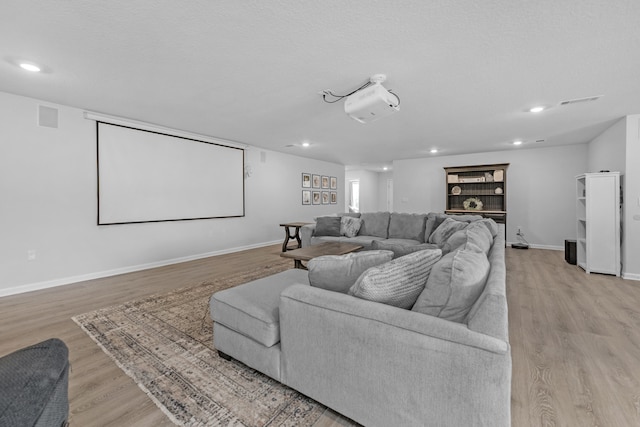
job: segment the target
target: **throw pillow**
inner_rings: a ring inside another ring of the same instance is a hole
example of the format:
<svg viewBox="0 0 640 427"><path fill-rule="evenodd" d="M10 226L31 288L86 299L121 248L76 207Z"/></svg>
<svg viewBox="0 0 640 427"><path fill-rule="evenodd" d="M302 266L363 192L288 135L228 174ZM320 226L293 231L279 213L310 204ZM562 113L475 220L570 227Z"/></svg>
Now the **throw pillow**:
<svg viewBox="0 0 640 427"><path fill-rule="evenodd" d="M425 241L432 234L445 219L450 218L454 219L458 221L469 223L484 219L481 215L450 215L448 214L431 212L427 216L427 220L425 226Z"/></svg>
<svg viewBox="0 0 640 427"><path fill-rule="evenodd" d="M316 221L316 226L314 234L316 236L333 236L338 237L341 235L340 233L341 217L318 217Z"/></svg>
<svg viewBox="0 0 640 427"><path fill-rule="evenodd" d="M438 249L438 245L425 243L416 245L406 245L384 241L374 240L371 245L371 248L377 250L391 250L394 254L394 258L398 258L405 255L415 252L428 249Z"/></svg>
<svg viewBox="0 0 640 427"><path fill-rule="evenodd" d="M493 244L493 237L488 228L479 221L468 226L465 231L467 236L467 241L465 249L488 254L492 244Z"/></svg>
<svg viewBox="0 0 640 427"><path fill-rule="evenodd" d="M416 252L393 260L385 264L370 268L363 273L349 290L348 294L360 298L407 309L411 308L424 288L433 265L441 258L441 252L438 248Z"/></svg>
<svg viewBox="0 0 640 427"><path fill-rule="evenodd" d="M428 243L433 243L439 245L443 245L448 239L452 235L457 231L461 230L465 228L469 225L467 222L458 221L451 218L446 218L433 232L429 237Z"/></svg>
<svg viewBox="0 0 640 427"><path fill-rule="evenodd" d="M443 254L443 256L459 248L464 249L464 245L466 245L468 240L467 229L462 229L464 230L459 230L453 233L441 247Z"/></svg>
<svg viewBox="0 0 640 427"><path fill-rule="evenodd" d="M497 236L498 232L498 225L494 220L489 218L485 218L477 222L483 224L489 231L494 238Z"/></svg>
<svg viewBox="0 0 640 427"><path fill-rule="evenodd" d="M340 234L351 238L357 236L362 224L362 219L348 216L343 216L341 219Z"/></svg>
<svg viewBox="0 0 640 427"><path fill-rule="evenodd" d="M317 257L310 260L307 265L309 281L311 286L344 293L353 285L361 274L369 268L375 266L391 261L393 255L392 251L380 250L357 252L344 255L329 255Z"/></svg>
<svg viewBox="0 0 640 427"><path fill-rule="evenodd" d="M412 309L414 311L461 323L465 322L468 313L482 292L484 288L490 269L490 265L485 253L463 250L457 250L446 255L437 263L433 267L425 288L418 298Z"/></svg>

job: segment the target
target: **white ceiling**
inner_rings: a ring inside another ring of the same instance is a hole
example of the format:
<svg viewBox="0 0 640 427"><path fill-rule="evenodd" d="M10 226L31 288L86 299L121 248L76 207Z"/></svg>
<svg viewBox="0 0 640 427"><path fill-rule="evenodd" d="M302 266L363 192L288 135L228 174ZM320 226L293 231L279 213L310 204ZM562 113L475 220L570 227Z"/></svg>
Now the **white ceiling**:
<svg viewBox="0 0 640 427"><path fill-rule="evenodd" d="M380 166L393 160L430 156L429 149L438 147L440 155L571 144L587 142L623 115L640 113L640 0L460 0L351 0L199 0L70 0L64 1L0 0L0 90L94 111L244 143L253 146L349 165ZM362 125L345 115L342 103L325 104L318 92L326 88L342 94L358 87L374 73L387 73L385 86L401 96L401 112L372 123ZM30 60L45 66L45 73L29 74L14 65L19 60ZM604 94L601 100L561 107L559 101ZM524 110L539 103L552 107L537 115ZM526 142L519 148L509 145L516 138ZM313 144L308 148L299 147L304 140Z"/></svg>

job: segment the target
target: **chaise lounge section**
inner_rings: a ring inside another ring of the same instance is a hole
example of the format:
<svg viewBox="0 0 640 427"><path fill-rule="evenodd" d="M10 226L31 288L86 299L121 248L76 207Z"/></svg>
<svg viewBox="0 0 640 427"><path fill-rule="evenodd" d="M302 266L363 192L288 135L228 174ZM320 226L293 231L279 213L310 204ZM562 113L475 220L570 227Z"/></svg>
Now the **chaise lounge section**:
<svg viewBox="0 0 640 427"><path fill-rule="evenodd" d="M236 359L362 424L369 426L403 425L510 426L511 353L508 338L508 320L506 290L504 225L496 226L496 234L490 245L478 247L471 241L472 229L483 228L479 225L460 230L448 239L460 239L464 233L468 240L440 259L440 248L421 251L436 256L426 286L412 310L361 298L339 290L330 290L311 285L309 274L303 270L290 270L214 294L211 300L211 311L214 322L214 345L222 354ZM466 257L484 257L488 266L480 287L460 319L450 320L440 312L432 315L416 309L433 276L451 274L452 287L468 279L457 275L464 265L455 264ZM391 263L415 259L409 255L366 269L362 276L375 269L382 271ZM370 251L391 260L393 253Z"/></svg>

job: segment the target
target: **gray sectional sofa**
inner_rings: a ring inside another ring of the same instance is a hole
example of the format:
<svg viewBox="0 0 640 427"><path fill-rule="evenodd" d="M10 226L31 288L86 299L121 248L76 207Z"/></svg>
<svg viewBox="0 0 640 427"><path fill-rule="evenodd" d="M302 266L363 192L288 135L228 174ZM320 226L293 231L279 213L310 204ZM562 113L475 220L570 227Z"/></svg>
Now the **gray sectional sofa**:
<svg viewBox="0 0 640 427"><path fill-rule="evenodd" d="M441 224L431 231L450 229L446 239L452 249L443 257L441 248L429 248L400 255L391 251L375 249L337 257L320 257L309 262L309 271L289 270L214 294L211 299L211 315L214 322L214 345L223 357L234 358L366 426L510 426L511 355L508 337L504 226L485 220L451 223L456 219L438 218ZM321 275L320 266L332 263L337 273ZM424 246L424 239L408 239L417 242L400 242L407 247ZM425 235L429 215L424 215ZM353 285L348 277L358 277ZM325 286L334 280L336 287Z"/></svg>
<svg viewBox="0 0 640 427"><path fill-rule="evenodd" d="M422 244L430 244L436 247L443 242L434 243L431 235L448 217L465 223L482 219L479 215L449 215L442 213L422 213L372 212L370 213L348 213L338 214L316 218L316 223L306 225L301 228L300 233L303 248L315 244L334 241L347 242L362 245L364 250L372 249L381 245L373 246L374 242L383 243L390 247L412 246ZM355 229L345 231L345 223L354 219L359 222Z"/></svg>

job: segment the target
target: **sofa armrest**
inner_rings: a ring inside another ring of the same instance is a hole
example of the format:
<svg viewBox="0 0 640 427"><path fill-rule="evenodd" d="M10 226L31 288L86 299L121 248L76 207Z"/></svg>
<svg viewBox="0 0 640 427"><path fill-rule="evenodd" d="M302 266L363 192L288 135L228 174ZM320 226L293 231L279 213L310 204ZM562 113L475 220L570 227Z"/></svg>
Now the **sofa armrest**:
<svg viewBox="0 0 640 427"><path fill-rule="evenodd" d="M280 298L281 358L281 382L365 425L424 425L425 420L438 420L444 425L479 425L508 426L510 422L511 357L509 344L496 338L469 330L465 325L317 288L294 285L284 290Z"/></svg>
<svg viewBox="0 0 640 427"><path fill-rule="evenodd" d="M313 224L309 224L305 225L300 228L301 246L302 248L306 247L311 246L311 239L315 231L316 225L314 222Z"/></svg>

